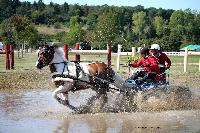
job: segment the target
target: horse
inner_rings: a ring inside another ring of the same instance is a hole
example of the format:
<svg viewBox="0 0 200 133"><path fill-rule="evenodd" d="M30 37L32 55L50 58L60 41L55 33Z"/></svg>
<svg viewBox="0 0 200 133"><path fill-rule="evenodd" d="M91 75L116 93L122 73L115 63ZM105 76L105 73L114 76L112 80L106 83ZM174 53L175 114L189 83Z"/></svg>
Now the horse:
<svg viewBox="0 0 200 133"><path fill-rule="evenodd" d="M62 48L54 45L53 46L45 45L40 49L38 51L36 64L35 66L39 69L41 69L46 66L49 66L52 78L52 82L55 84L56 88L53 92L52 95L58 102L64 105L69 107L71 109L76 111L79 110L78 107L71 105L68 98L68 94L70 91L73 92L81 90L89 89L90 88L95 91L96 91L97 95L96 99L97 98L104 96L104 105L107 101L107 93L109 90L110 86L114 87L114 88L119 90L123 90L125 86L125 80L110 67L106 64L104 62L82 63L81 63L77 61L71 61L67 60L64 56L64 52Z"/></svg>

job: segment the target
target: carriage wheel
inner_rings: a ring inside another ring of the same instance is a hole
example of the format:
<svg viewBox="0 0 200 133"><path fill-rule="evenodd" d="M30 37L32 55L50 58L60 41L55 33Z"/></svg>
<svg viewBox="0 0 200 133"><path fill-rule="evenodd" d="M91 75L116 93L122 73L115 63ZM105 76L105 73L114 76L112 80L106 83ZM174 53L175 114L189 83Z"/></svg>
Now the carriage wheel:
<svg viewBox="0 0 200 133"><path fill-rule="evenodd" d="M68 101L63 105L65 105L77 113L89 113L100 112L103 107L107 102L107 92L97 91L92 91L92 89L87 89L89 90L84 90L87 92L76 91L78 92L70 92L68 95ZM84 96L82 95L86 95L88 96L87 98L83 98Z"/></svg>
<svg viewBox="0 0 200 133"><path fill-rule="evenodd" d="M146 91L141 91L138 93L137 100L137 105L140 111L149 110L158 110L179 109L183 109L190 108L190 101L192 97L192 94L189 88L177 86L166 86L165 88L161 87Z"/></svg>

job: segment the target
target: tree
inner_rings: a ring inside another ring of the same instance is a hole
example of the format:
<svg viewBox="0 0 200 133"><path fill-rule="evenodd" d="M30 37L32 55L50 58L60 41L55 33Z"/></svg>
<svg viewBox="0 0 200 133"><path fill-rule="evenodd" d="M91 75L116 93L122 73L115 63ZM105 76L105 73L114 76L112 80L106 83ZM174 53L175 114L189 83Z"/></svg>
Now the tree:
<svg viewBox="0 0 200 133"><path fill-rule="evenodd" d="M193 42L193 38L195 31L194 33L195 29L194 30L195 26L195 17L193 13L189 9L184 11L180 10L173 12L170 18L169 27L171 32L170 35L171 37L176 36L176 39L173 40L177 40L178 38L178 41L180 40L180 42L174 42L176 44L178 44L180 45L176 47L179 48L182 42L184 44L188 43Z"/></svg>
<svg viewBox="0 0 200 133"><path fill-rule="evenodd" d="M156 32L156 33L158 37L162 37L164 35L165 31L165 30L167 27L165 20L161 17L160 16L156 16L155 18L154 25Z"/></svg>
<svg viewBox="0 0 200 133"><path fill-rule="evenodd" d="M94 38L93 37L95 36L95 32L93 31L87 31L84 37L84 39L88 44L89 45L91 46L92 43Z"/></svg>
<svg viewBox="0 0 200 133"><path fill-rule="evenodd" d="M198 44L200 41L200 13L196 13L194 23L195 21L194 30L194 38L193 36L194 40L193 38L195 44Z"/></svg>
<svg viewBox="0 0 200 133"><path fill-rule="evenodd" d="M18 0L12 0L11 6L13 10L14 13L16 13L17 6L18 8L20 5L20 1Z"/></svg>
<svg viewBox="0 0 200 133"><path fill-rule="evenodd" d="M20 7L19 5L16 10L16 14L27 16L27 17L31 17L31 12L32 10L31 9L32 7L30 2L24 2L20 3ZM13 13L13 15L14 15L14 14Z"/></svg>
<svg viewBox="0 0 200 133"><path fill-rule="evenodd" d="M11 16L12 16L12 15L14 11L14 9L12 7L12 0L0 0L0 13L1 11L0 16L0 22L1 22L5 19Z"/></svg>
<svg viewBox="0 0 200 133"><path fill-rule="evenodd" d="M17 15L16 15L7 19L2 22L1 31L1 35L3 38L4 43L18 44L16 45L19 47L20 47L19 44L21 43L28 42L29 46L36 44L37 38L37 30L34 26L30 20L23 16Z"/></svg>
<svg viewBox="0 0 200 133"><path fill-rule="evenodd" d="M70 21L69 32L67 34L66 41L69 45L73 46L77 41L79 42L83 41L84 34L85 34L84 30L83 30L78 22L78 20L76 16L72 16L74 17L71 17Z"/></svg>
<svg viewBox="0 0 200 133"><path fill-rule="evenodd" d="M32 7L33 10L38 10L38 5L36 1L34 1Z"/></svg>
<svg viewBox="0 0 200 133"><path fill-rule="evenodd" d="M144 31L146 24L146 13L142 11L141 12L135 13L133 13L133 17L132 18L133 24L132 29L134 34L138 36L138 40L142 39L144 37L145 31Z"/></svg>
<svg viewBox="0 0 200 133"><path fill-rule="evenodd" d="M44 4L42 0L39 0L37 6L38 6L38 10L41 11L43 11L44 10L46 5Z"/></svg>
<svg viewBox="0 0 200 133"><path fill-rule="evenodd" d="M54 14L60 14L61 12L61 8L59 4L54 4Z"/></svg>
<svg viewBox="0 0 200 133"><path fill-rule="evenodd" d="M119 32L119 26L118 21L116 16L117 15L112 12L107 12L103 13L103 15L99 17L98 22L95 29L95 36L94 41L100 43L96 46L100 46L98 47L101 48L105 49L107 45L112 45L115 38Z"/></svg>
<svg viewBox="0 0 200 133"><path fill-rule="evenodd" d="M96 25L98 16L96 14L90 13L90 15L89 13L87 17L86 20L87 18L86 25L87 29L90 30L94 30L94 29Z"/></svg>
<svg viewBox="0 0 200 133"><path fill-rule="evenodd" d="M73 5L75 6L70 5L69 8L69 15L71 16L75 16L79 17L80 16L81 8L78 4Z"/></svg>
<svg viewBox="0 0 200 133"><path fill-rule="evenodd" d="M68 3L65 2L63 6L63 11L64 13L68 13L69 9L69 7Z"/></svg>
<svg viewBox="0 0 200 133"><path fill-rule="evenodd" d="M54 38L55 40L60 42L64 42L66 38L66 32L62 31L64 32L60 32L56 34Z"/></svg>

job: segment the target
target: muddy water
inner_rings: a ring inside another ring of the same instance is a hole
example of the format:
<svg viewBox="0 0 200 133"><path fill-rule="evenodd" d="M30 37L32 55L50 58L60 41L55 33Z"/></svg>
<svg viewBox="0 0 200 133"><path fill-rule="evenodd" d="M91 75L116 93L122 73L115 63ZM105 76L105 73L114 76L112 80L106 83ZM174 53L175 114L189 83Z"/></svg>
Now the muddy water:
<svg viewBox="0 0 200 133"><path fill-rule="evenodd" d="M26 132L35 133L100 133L122 133L145 132L170 132L174 133L179 132L193 132L200 131L200 109L197 105L192 109L184 108L173 110L170 108L157 111L140 111L125 113L127 112L115 113L110 112L106 113L105 112L90 114L78 114L73 112L66 107L61 105L54 100L51 95L51 91L46 89L47 90L32 90L28 91L4 92L0 92L0 133L28 133ZM95 94L89 90L88 90L70 95L70 98L79 106L76 101L79 101L79 104L84 104L88 97ZM195 105L200 103L198 99L196 101L192 101ZM118 97L117 93L115 97Z"/></svg>

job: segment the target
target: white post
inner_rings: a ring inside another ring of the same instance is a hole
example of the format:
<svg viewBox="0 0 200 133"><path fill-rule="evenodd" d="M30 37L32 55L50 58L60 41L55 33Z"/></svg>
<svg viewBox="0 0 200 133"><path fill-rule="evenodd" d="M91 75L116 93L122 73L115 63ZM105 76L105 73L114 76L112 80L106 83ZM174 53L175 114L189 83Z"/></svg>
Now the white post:
<svg viewBox="0 0 200 133"><path fill-rule="evenodd" d="M184 61L184 73L187 72L187 68L188 60L188 48L185 48Z"/></svg>
<svg viewBox="0 0 200 133"><path fill-rule="evenodd" d="M138 48L137 52L140 53L141 47L138 47Z"/></svg>
<svg viewBox="0 0 200 133"><path fill-rule="evenodd" d="M26 52L26 45L25 40L23 44L23 50L25 54Z"/></svg>
<svg viewBox="0 0 200 133"><path fill-rule="evenodd" d="M136 48L134 47L132 47L132 56L135 56L136 54Z"/></svg>
<svg viewBox="0 0 200 133"><path fill-rule="evenodd" d="M119 43L118 45L118 50L117 63L117 71L120 70L120 56L122 47Z"/></svg>
<svg viewBox="0 0 200 133"><path fill-rule="evenodd" d="M200 57L199 59L199 73L200 71Z"/></svg>

